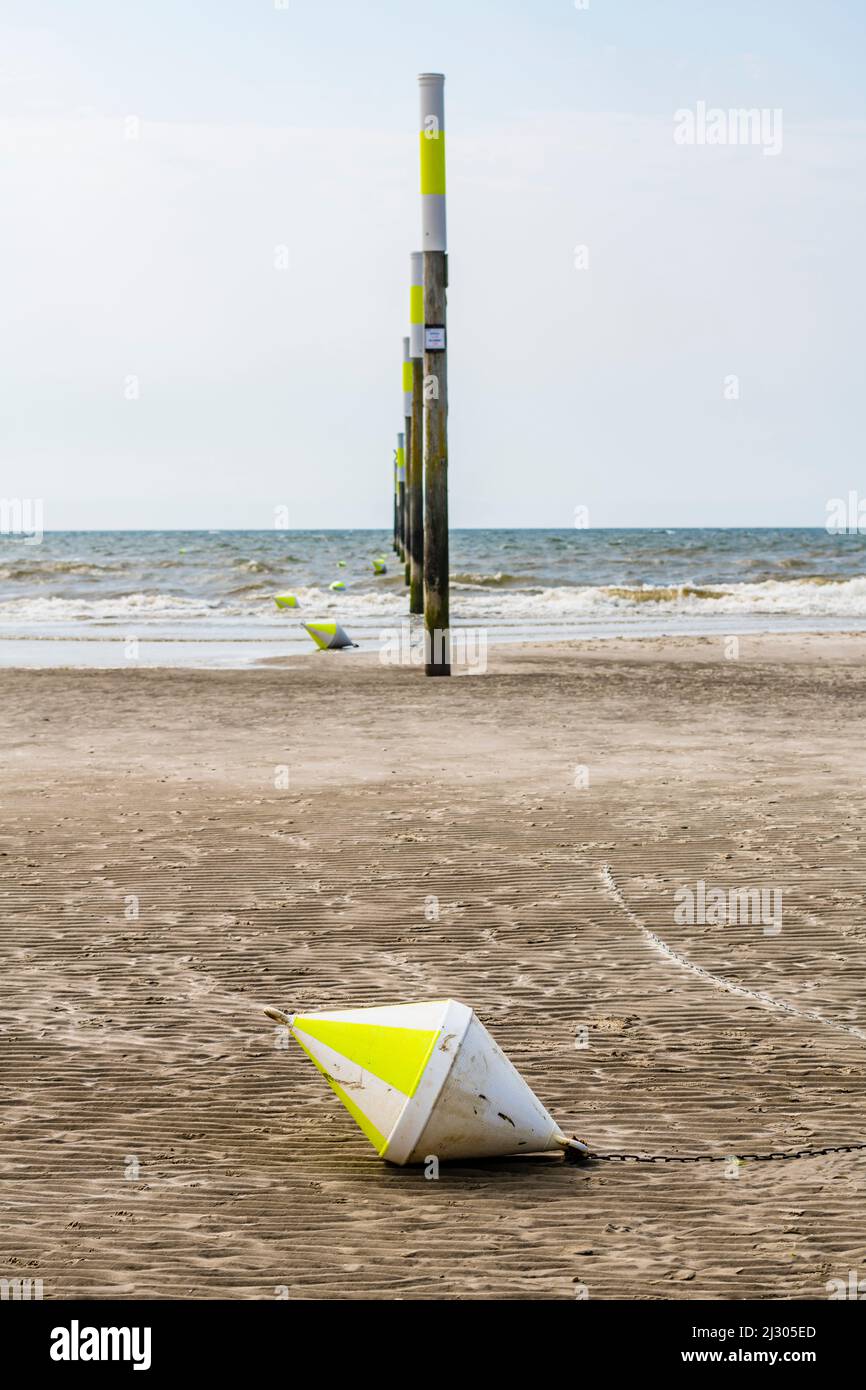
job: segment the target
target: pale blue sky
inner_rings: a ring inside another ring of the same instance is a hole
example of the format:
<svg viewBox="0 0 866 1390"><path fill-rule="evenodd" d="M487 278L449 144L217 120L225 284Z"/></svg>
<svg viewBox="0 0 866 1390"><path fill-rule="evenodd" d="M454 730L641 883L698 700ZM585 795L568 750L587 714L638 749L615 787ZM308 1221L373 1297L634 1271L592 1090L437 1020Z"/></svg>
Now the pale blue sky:
<svg viewBox="0 0 866 1390"><path fill-rule="evenodd" d="M390 452L399 421L401 336L406 332L408 253L418 245L416 73L446 72L450 247L451 504L453 525L571 525L575 506L588 505L591 525L823 524L826 499L856 487L865 495L863 358L866 130L864 4L589 2L395 4L207 2L28 4L5 0L0 15L0 147L7 212L0 227L5 332L0 340L2 496L43 496L48 527L270 526L281 504L295 526L388 524ZM782 108L784 143L778 158L753 147L677 147L672 113L707 105ZM724 399L725 377L739 376L739 400ZM575 246L588 247L589 269L575 269ZM277 246L287 246L288 270L273 267ZM124 399L128 377L138 377L139 399Z"/></svg>

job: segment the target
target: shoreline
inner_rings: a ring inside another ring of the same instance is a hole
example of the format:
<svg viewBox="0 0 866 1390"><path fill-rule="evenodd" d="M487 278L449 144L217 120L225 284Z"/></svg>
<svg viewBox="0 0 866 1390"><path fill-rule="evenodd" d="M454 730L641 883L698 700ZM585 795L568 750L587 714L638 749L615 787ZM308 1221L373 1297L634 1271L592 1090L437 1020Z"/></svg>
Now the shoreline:
<svg viewBox="0 0 866 1390"><path fill-rule="evenodd" d="M836 661L866 657L866 629L849 627L743 630L724 629L714 632L618 633L574 636L536 637L501 635L493 628L486 629L460 623L451 631L484 634L485 669L498 669L503 662L527 652L550 654L580 652L589 657L599 653L618 661L624 653L675 653L679 657L692 650L703 653L706 659L737 660L757 651L767 660L804 660L804 652L820 647L826 659ZM191 671L250 670L295 664L324 655L312 649L306 634L293 651L272 650L262 654L239 656L238 649L280 647L285 644L267 636L241 639L168 637L153 639L138 634L135 657L124 655L130 637L95 638L91 636L52 637L33 634L12 639L0 637L0 670L127 670L136 669ZM327 653L328 661L410 666L408 659L395 663L380 660L381 642L362 641L360 650ZM54 653L56 648L71 647L66 660L38 660L43 653ZM186 659L158 659L166 646L176 652L183 647ZM386 633L409 631L408 619L381 630ZM732 638L736 639L740 658L726 656ZM18 642L32 659L15 660ZM424 631L419 618L412 623L413 638ZM89 659L71 659L90 646ZM476 655L478 644L469 643L469 656Z"/></svg>

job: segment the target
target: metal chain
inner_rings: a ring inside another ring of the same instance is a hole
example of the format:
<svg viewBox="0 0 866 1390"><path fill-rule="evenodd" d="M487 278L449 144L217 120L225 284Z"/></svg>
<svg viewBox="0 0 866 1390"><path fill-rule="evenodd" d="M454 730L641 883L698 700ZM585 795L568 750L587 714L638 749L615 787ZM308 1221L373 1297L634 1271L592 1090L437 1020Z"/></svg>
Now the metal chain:
<svg viewBox="0 0 866 1390"><path fill-rule="evenodd" d="M768 1162L812 1158L838 1153L848 1153L866 1150L866 1143L861 1142L788 1152L751 1153L730 1155L688 1155L613 1153L595 1153L591 1151L584 1157L586 1161L635 1162L646 1163L690 1163L746 1161ZM564 1151L571 1162L580 1162L581 1158L573 1149Z"/></svg>
<svg viewBox="0 0 866 1390"><path fill-rule="evenodd" d="M753 999L764 1006L812 1022L816 1022L866 1042L866 1030L774 998L762 991L754 990L706 970L672 948L646 925L628 905L609 865L603 865L601 871L602 879L609 893L627 916L640 930L648 941L671 961L727 992ZM613 1153L593 1153L590 1149L582 1156L573 1149L565 1149L566 1156L571 1162L598 1161L650 1163L691 1163L745 1161L766 1162L813 1158L833 1154L866 1151L866 1142L861 1142L788 1152L780 1151L731 1155L685 1155Z"/></svg>

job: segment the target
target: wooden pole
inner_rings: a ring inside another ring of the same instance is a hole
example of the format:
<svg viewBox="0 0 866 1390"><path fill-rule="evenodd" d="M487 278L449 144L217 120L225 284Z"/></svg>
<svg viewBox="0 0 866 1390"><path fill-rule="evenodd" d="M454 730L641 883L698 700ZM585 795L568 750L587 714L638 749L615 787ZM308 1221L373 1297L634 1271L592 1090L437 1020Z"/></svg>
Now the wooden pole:
<svg viewBox="0 0 866 1390"><path fill-rule="evenodd" d="M446 297L447 279L447 251L445 201L444 75L423 73L419 78L421 127L420 142L424 308L423 396L424 400L424 603L426 651L425 672L427 676L450 676L448 490Z"/></svg>
<svg viewBox="0 0 866 1390"><path fill-rule="evenodd" d="M410 614L424 614L423 585L424 546L423 407L423 297L423 253L415 252L410 257L410 352L412 377L410 470L408 480L409 512L409 558Z"/></svg>
<svg viewBox="0 0 866 1390"><path fill-rule="evenodd" d="M397 553L400 559L404 559L404 539L405 497L405 452L404 433L400 432L397 436L397 536Z"/></svg>
<svg viewBox="0 0 866 1390"><path fill-rule="evenodd" d="M413 460L414 442L412 438L412 365L410 355L410 339L404 336L403 344L402 380L406 474L404 526L403 532L404 550L404 577L406 586L410 585L411 553L411 527Z"/></svg>
<svg viewBox="0 0 866 1390"><path fill-rule="evenodd" d="M397 473L397 458L395 449L393 457L393 540L392 549L397 552L398 517L398 496Z"/></svg>

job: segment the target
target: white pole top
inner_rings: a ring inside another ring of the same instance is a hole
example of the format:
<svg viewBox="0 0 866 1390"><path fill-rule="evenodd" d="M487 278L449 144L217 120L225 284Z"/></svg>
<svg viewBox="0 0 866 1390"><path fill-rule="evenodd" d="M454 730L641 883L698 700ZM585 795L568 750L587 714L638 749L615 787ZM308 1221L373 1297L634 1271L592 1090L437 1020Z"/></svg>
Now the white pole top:
<svg viewBox="0 0 866 1390"><path fill-rule="evenodd" d="M425 251L447 251L445 205L446 182L445 163L444 74L427 73L419 75L420 119L420 185L422 209L422 246Z"/></svg>
<svg viewBox="0 0 866 1390"><path fill-rule="evenodd" d="M440 132L444 132L444 83L445 79L443 74L421 74L418 79L419 84L421 131L436 129ZM431 117L436 119L436 127L428 123Z"/></svg>

